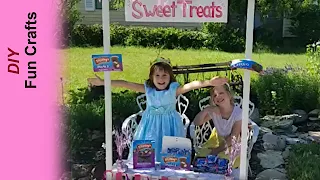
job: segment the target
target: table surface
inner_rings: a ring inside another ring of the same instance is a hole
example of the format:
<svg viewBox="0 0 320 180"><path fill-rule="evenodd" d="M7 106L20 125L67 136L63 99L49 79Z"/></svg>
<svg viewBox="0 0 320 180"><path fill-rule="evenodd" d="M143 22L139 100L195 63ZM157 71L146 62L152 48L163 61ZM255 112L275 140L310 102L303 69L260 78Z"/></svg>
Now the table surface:
<svg viewBox="0 0 320 180"><path fill-rule="evenodd" d="M136 174L134 173L142 174L150 176L159 176L185 178L204 180L209 179L218 179L216 180L224 179L224 175L219 174L207 173L202 173L190 171L180 170L176 170L165 168L167 169L156 170L155 168L147 169L133 169L133 165L132 162L126 161L126 163L128 167L128 169L126 173L131 174ZM239 168L237 169L233 169L233 173L232 174L235 178L235 180L238 180L239 178L240 169ZM117 171L116 166L115 164L113 167L113 172L115 172Z"/></svg>

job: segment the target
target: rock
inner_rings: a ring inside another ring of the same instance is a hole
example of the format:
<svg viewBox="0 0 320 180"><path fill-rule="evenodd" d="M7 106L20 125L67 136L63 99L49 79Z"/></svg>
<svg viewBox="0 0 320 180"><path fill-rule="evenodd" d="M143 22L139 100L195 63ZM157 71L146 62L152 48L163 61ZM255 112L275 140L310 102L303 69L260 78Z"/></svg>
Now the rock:
<svg viewBox="0 0 320 180"><path fill-rule="evenodd" d="M320 109L316 109L314 110L310 112L309 112L308 116L309 114L309 120L314 121L319 121L320 119Z"/></svg>
<svg viewBox="0 0 320 180"><path fill-rule="evenodd" d="M274 169L267 169L258 174L255 180L287 180L286 176L287 175Z"/></svg>
<svg viewBox="0 0 320 180"><path fill-rule="evenodd" d="M288 116L290 115L282 116L271 116L269 115L262 118L263 122L262 120L261 126L268 128L275 129L279 128L280 129L287 129L292 127L293 123L294 116Z"/></svg>
<svg viewBox="0 0 320 180"><path fill-rule="evenodd" d="M285 151L282 152L282 156L285 160L286 159L289 157L291 147L289 146L287 147L286 147Z"/></svg>
<svg viewBox="0 0 320 180"><path fill-rule="evenodd" d="M262 153L258 153L257 156L260 160L260 164L263 168L267 169L271 168L272 169L277 167L285 163L284 162L282 155L282 153L283 152L279 151L268 150Z"/></svg>
<svg viewBox="0 0 320 180"><path fill-rule="evenodd" d="M320 119L320 117L309 117L309 120L312 121L319 121Z"/></svg>
<svg viewBox="0 0 320 180"><path fill-rule="evenodd" d="M287 174L286 169L282 168L277 168L273 169L276 170L282 173L286 174L286 172Z"/></svg>
<svg viewBox="0 0 320 180"><path fill-rule="evenodd" d="M286 146L286 140L280 136L275 135L270 133L268 133L262 136L264 137L262 138L263 142L263 146L265 150L273 150L282 151Z"/></svg>
<svg viewBox="0 0 320 180"><path fill-rule="evenodd" d="M298 138L294 138L286 137L285 139L287 144L291 145L298 144L307 144L307 141L303 139Z"/></svg>
<svg viewBox="0 0 320 180"><path fill-rule="evenodd" d="M267 115L263 117L262 120L265 121L272 121L278 118L277 116L273 115Z"/></svg>
<svg viewBox="0 0 320 180"><path fill-rule="evenodd" d="M280 121L276 124L277 128L283 129L287 129L291 127L293 124L293 120L291 119L284 119Z"/></svg>
<svg viewBox="0 0 320 180"><path fill-rule="evenodd" d="M315 109L311 111L308 113L308 115L313 117L314 116L318 116L320 113L320 109Z"/></svg>
<svg viewBox="0 0 320 180"><path fill-rule="evenodd" d="M95 161L102 161L104 159L105 155L105 151L97 151L94 158Z"/></svg>
<svg viewBox="0 0 320 180"><path fill-rule="evenodd" d="M308 120L308 114L303 110L294 110L293 113L298 115L298 117L296 117L293 123L294 124L298 124L304 122Z"/></svg>
<svg viewBox="0 0 320 180"><path fill-rule="evenodd" d="M309 131L308 135L311 135L307 137L313 138L312 139L312 140L320 143L320 132L310 131Z"/></svg>
<svg viewBox="0 0 320 180"><path fill-rule="evenodd" d="M260 119L260 115L258 107L257 109L256 107L249 118L257 124L260 124L261 120Z"/></svg>
<svg viewBox="0 0 320 180"><path fill-rule="evenodd" d="M274 132L270 129L266 127L261 126L260 129L259 134L263 135L267 133L272 133Z"/></svg>
<svg viewBox="0 0 320 180"><path fill-rule="evenodd" d="M292 131L290 132L295 133L298 129L299 128L293 125L292 126Z"/></svg>
<svg viewBox="0 0 320 180"><path fill-rule="evenodd" d="M76 179L89 176L92 169L93 168L92 165L88 164L73 164L72 167L72 178L75 178Z"/></svg>
<svg viewBox="0 0 320 180"><path fill-rule="evenodd" d="M268 128L272 128L270 129L274 128L274 125L276 121L277 123L280 119L276 116L270 115L266 115L268 116L264 116L261 120L262 120L261 126Z"/></svg>

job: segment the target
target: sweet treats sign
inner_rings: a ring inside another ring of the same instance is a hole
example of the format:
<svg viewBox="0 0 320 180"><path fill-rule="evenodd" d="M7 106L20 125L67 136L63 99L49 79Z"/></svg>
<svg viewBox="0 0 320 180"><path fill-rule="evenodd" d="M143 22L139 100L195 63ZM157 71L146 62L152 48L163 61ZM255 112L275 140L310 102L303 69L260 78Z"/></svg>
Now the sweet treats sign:
<svg viewBox="0 0 320 180"><path fill-rule="evenodd" d="M100 55L92 55L92 60L93 68L94 72L109 71L123 71L122 59L122 55L120 54L104 54Z"/></svg>
<svg viewBox="0 0 320 180"><path fill-rule="evenodd" d="M221 22L226 23L228 14L228 0L126 0L125 5L125 17L126 21L156 22Z"/></svg>

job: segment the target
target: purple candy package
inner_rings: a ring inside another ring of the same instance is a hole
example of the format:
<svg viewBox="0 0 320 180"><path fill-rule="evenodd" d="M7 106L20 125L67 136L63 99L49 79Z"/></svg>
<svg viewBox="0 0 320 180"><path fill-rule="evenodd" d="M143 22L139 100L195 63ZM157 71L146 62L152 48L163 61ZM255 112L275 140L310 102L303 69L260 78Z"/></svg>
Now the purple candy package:
<svg viewBox="0 0 320 180"><path fill-rule="evenodd" d="M133 168L135 169L154 168L155 166L155 142L152 140L137 140L133 141Z"/></svg>

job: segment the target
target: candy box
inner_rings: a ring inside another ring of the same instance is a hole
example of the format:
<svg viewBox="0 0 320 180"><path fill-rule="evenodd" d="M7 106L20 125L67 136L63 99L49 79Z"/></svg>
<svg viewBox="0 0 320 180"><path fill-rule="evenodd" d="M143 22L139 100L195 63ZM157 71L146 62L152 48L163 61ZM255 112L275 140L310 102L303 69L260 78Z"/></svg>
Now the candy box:
<svg viewBox="0 0 320 180"><path fill-rule="evenodd" d="M200 167L208 165L207 164L207 159L204 157L197 157L194 162L194 167Z"/></svg>
<svg viewBox="0 0 320 180"><path fill-rule="evenodd" d="M173 154L165 153L161 153L161 169L168 168L173 169L186 170L190 170L190 166L191 156L179 154Z"/></svg>
<svg viewBox="0 0 320 180"><path fill-rule="evenodd" d="M153 168L155 167L155 142L151 140L137 140L133 141L133 167L134 169Z"/></svg>
<svg viewBox="0 0 320 180"><path fill-rule="evenodd" d="M208 165L215 164L216 164L218 160L218 156L214 155L208 155L206 158L207 163Z"/></svg>
<svg viewBox="0 0 320 180"><path fill-rule="evenodd" d="M160 164L162 169L167 168L185 170L190 170L191 162L191 153L192 151L191 140L187 138L178 137L170 136L164 136L163 139L161 154L161 160Z"/></svg>
<svg viewBox="0 0 320 180"><path fill-rule="evenodd" d="M97 55L92 55L92 63L94 72L109 71L123 71L122 56L121 54L101 54Z"/></svg>

